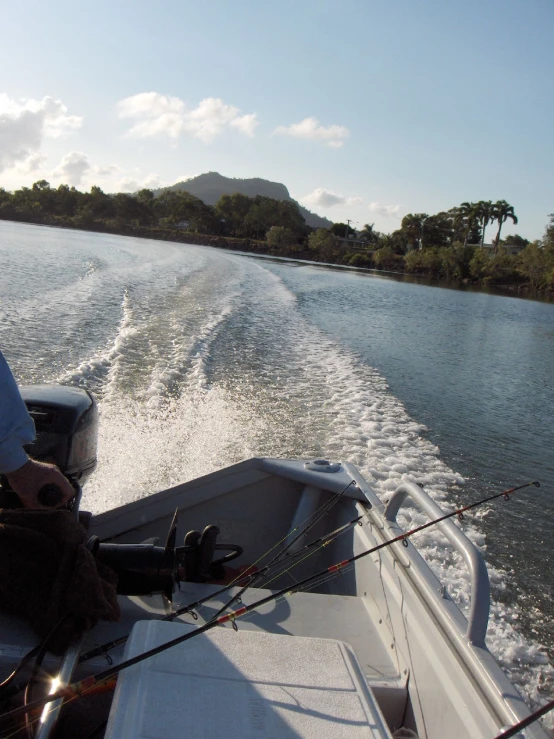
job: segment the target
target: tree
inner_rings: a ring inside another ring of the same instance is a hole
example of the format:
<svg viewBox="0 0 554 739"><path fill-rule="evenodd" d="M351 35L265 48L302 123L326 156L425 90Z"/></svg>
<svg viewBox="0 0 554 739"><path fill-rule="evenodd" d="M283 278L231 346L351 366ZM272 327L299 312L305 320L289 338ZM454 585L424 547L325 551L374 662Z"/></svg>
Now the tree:
<svg viewBox="0 0 554 739"><path fill-rule="evenodd" d="M372 244L378 243L379 239L379 233L374 230L374 224L364 224L363 229L360 231L359 236L362 239Z"/></svg>
<svg viewBox="0 0 554 739"><path fill-rule="evenodd" d="M520 272L529 280L532 289L537 289L546 276L549 263L548 253L541 247L539 242L535 241L530 244L518 255Z"/></svg>
<svg viewBox="0 0 554 739"><path fill-rule="evenodd" d="M356 232L352 227L345 223L334 223L329 230L334 234L340 238L347 238L352 235L355 236Z"/></svg>
<svg viewBox="0 0 554 739"><path fill-rule="evenodd" d="M479 231L479 213L478 204L469 202L463 202L457 209L455 209L457 218L463 230L463 243L464 247L467 246L470 237L474 231ZM481 237L476 233L477 237L476 242ZM472 238L470 243L475 243Z"/></svg>
<svg viewBox="0 0 554 739"><path fill-rule="evenodd" d="M374 263L378 269L389 270L396 270L400 269L403 263L403 258L394 252L391 246L385 246L375 252L373 256Z"/></svg>
<svg viewBox="0 0 554 739"><path fill-rule="evenodd" d="M137 199L137 198L125 193L118 193L113 196L113 201L115 213L115 217L127 221L139 221L142 214L141 204Z"/></svg>
<svg viewBox="0 0 554 739"><path fill-rule="evenodd" d="M261 233L265 233L273 226L281 226L290 230L295 238L304 234L306 228L304 219L295 202L283 201L263 196L256 196L252 198L236 193L232 195L223 195L216 204L215 211L218 218L225 224L226 230L236 236L246 236L258 238Z"/></svg>
<svg viewBox="0 0 554 739"><path fill-rule="evenodd" d="M166 190L155 199L152 206L158 220L169 226L174 226L183 221L188 221L190 230L205 233L216 233L219 229L219 222L216 217L213 209L198 198L183 190L176 191Z"/></svg>
<svg viewBox="0 0 554 739"><path fill-rule="evenodd" d="M112 197L104 193L100 187L92 186L89 194L85 194L83 200L83 207L88 209L88 213L94 218L114 218L115 212L114 203Z"/></svg>
<svg viewBox="0 0 554 739"><path fill-rule="evenodd" d="M83 194L76 190L75 186L70 187L66 184L60 184L57 189L55 195L56 204L55 209L55 213L59 216L72 218L75 214L78 208L80 202L83 198Z"/></svg>
<svg viewBox="0 0 554 739"><path fill-rule="evenodd" d="M453 220L451 214L444 212L440 212L434 215L428 216L422 223L421 249L426 248L441 247L449 245L453 241L454 233L454 229Z"/></svg>
<svg viewBox="0 0 554 739"><path fill-rule="evenodd" d="M504 200L500 200L493 204L491 211L491 222L495 220L498 222L498 230L494 245L495 254L498 248L502 226L508 219L512 220L515 225L519 222L514 212L514 207L510 205Z"/></svg>
<svg viewBox="0 0 554 739"><path fill-rule="evenodd" d="M139 202L146 204L150 206L152 205L155 199L155 195L153 191L147 188L143 188L136 193L136 197Z"/></svg>
<svg viewBox="0 0 554 739"><path fill-rule="evenodd" d="M369 253L356 253L350 256L347 263L351 266L355 267L370 268L373 266L373 259L372 254L368 252Z"/></svg>
<svg viewBox="0 0 554 739"><path fill-rule="evenodd" d="M483 249L476 249L474 254L469 264L470 273L471 277L478 280L483 279L486 275L489 261L489 257Z"/></svg>
<svg viewBox="0 0 554 739"><path fill-rule="evenodd" d="M411 249L422 248L423 246L422 234L425 221L430 217L425 213L419 213L417 214L408 214L403 217L400 230L405 237L407 246Z"/></svg>
<svg viewBox="0 0 554 739"><path fill-rule="evenodd" d="M226 226L226 230L237 236L241 236L245 235L244 221L252 205L252 199L239 193L235 193L231 195L223 194L214 207L217 217L223 220Z"/></svg>
<svg viewBox="0 0 554 739"><path fill-rule="evenodd" d="M264 212L264 208L259 204L253 204L243 220L244 228L250 235L254 235L255 240L259 238L260 231L264 232L266 225L266 215Z"/></svg>
<svg viewBox="0 0 554 739"><path fill-rule="evenodd" d="M505 240L502 242L506 245L520 246L520 247L524 248L530 243L529 240L522 237L518 234L514 234L512 235L508 235Z"/></svg>
<svg viewBox="0 0 554 739"><path fill-rule="evenodd" d="M554 259L554 214L550 214L549 217L550 220L548 225L547 225L543 239L543 246L545 253L550 254Z"/></svg>
<svg viewBox="0 0 554 739"><path fill-rule="evenodd" d="M294 237L292 232L288 228L281 226L273 226L266 232L266 240L268 245L273 249L279 250L294 243Z"/></svg>
<svg viewBox="0 0 554 739"><path fill-rule="evenodd" d="M492 201L480 201L475 204L475 214L478 220L480 227L482 229L481 244L481 248L484 245L485 235L487 225L493 221L493 206Z"/></svg>
<svg viewBox="0 0 554 739"><path fill-rule="evenodd" d="M400 231L404 236L407 247L411 249L418 248L423 249L448 245L451 241L454 233L452 217L450 213L440 212L431 216L424 213L408 214L402 219Z"/></svg>
<svg viewBox="0 0 554 739"><path fill-rule="evenodd" d="M44 191L50 189L50 185L49 182L44 179L34 183L32 187L33 191L38 192Z"/></svg>
<svg viewBox="0 0 554 739"><path fill-rule="evenodd" d="M319 229L309 235L308 240L308 248L324 259L329 261L336 257L338 245L338 240L336 236L327 229Z"/></svg>

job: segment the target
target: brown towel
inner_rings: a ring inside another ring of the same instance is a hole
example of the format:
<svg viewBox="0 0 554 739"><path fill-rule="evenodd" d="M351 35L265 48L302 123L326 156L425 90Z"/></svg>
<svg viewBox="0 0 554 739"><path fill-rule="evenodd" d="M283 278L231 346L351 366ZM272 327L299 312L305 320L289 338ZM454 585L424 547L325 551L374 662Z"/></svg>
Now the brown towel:
<svg viewBox="0 0 554 739"><path fill-rule="evenodd" d="M63 617L49 645L50 650L59 653L81 633L91 628L100 620L119 620L120 614L116 592L117 575L93 556L86 548L87 533L68 510L51 511L18 509L14 510L2 509L0 513L0 608L26 618L40 637L45 637Z"/></svg>

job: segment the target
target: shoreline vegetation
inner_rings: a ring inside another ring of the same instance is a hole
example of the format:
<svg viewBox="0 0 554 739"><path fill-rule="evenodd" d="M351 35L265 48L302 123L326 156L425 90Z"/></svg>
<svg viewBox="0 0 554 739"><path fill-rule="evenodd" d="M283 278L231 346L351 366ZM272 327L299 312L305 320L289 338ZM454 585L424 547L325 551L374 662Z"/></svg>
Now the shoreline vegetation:
<svg viewBox="0 0 554 739"><path fill-rule="evenodd" d="M158 195L147 189L132 195L123 193L107 194L94 185L88 193L66 185L53 188L43 179L31 187L9 192L0 187L0 220L5 220L209 246L269 256L381 271L426 278L427 284L494 288L515 296L545 298L554 297L554 214L550 215L543 239L531 242L517 235L500 240L502 225L509 219L517 223L513 207L505 201L468 203L435 215L409 214L403 218L400 229L390 234L377 233L369 223L357 233L346 224L336 223L328 229L313 229L306 225L295 203L259 196L223 195L213 207L184 191L164 191ZM496 221L497 233L492 245L485 244L486 227Z"/></svg>

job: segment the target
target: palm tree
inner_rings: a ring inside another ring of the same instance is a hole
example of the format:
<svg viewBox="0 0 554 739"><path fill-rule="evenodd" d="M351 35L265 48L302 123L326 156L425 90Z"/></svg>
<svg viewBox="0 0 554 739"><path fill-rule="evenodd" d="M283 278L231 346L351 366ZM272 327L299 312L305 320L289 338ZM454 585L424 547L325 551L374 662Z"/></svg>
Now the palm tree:
<svg viewBox="0 0 554 739"><path fill-rule="evenodd" d="M508 202L504 200L495 202L492 208L491 221L497 220L498 224L498 230L494 245L495 254L498 248L502 226L508 219L512 220L514 224L518 224L518 219L515 215L513 206L509 205Z"/></svg>
<svg viewBox="0 0 554 739"><path fill-rule="evenodd" d="M374 231L374 224L364 224L363 228L360 232L359 237L366 240L370 243L377 243L379 239L379 235L378 232Z"/></svg>
<svg viewBox="0 0 554 739"><path fill-rule="evenodd" d="M493 221L493 206L492 201L480 201L475 204L476 209L475 212L476 217L482 230L481 247L483 247L485 239L485 232L487 225Z"/></svg>
<svg viewBox="0 0 554 739"><path fill-rule="evenodd" d="M465 227L464 236L464 247L466 247L471 230L473 229L479 220L478 203L463 202L456 210L455 223L458 217Z"/></svg>

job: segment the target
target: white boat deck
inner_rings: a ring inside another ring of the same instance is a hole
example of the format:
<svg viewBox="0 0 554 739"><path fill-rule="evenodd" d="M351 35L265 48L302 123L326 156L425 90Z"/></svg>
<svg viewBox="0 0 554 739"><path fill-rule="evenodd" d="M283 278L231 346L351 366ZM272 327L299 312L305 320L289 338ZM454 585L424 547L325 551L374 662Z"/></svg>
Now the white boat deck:
<svg viewBox="0 0 554 739"><path fill-rule="evenodd" d="M277 603L271 603L236 620L238 630L285 635L339 640L351 646L356 657L387 721L397 725L404 711L408 697L407 674L400 673L397 664L396 646L387 628L372 617L366 600L360 597L298 592ZM83 652L107 642L128 634L137 621L154 617L162 618L166 613L160 596L135 598L120 597L122 619L117 624L100 622L86 639ZM173 595L173 607L174 611L220 590L221 586L185 582ZM197 610L198 621L189 614L176 619L193 626L208 622L241 588L237 587L217 596ZM252 587L242 595L242 605L250 604L270 594L271 590ZM87 663L86 670L92 673L106 666L106 657L95 657ZM116 663L122 659L125 646L121 645L110 651L109 656ZM235 603L230 610L237 609L241 604ZM220 628L233 629L229 625Z"/></svg>
<svg viewBox="0 0 554 739"><path fill-rule="evenodd" d="M382 638L374 624L363 599L358 597L298 592L276 604L272 603L262 607L257 611L237 619L236 624L239 629L278 634L334 639L348 643L352 647L369 682L383 680L395 680L400 677L391 655L391 644L386 648ZM217 586L203 584L183 583L181 592L177 592L173 606L177 608L218 590ZM236 588L215 598L200 609L199 615L203 621L209 621L239 588ZM244 593L242 600L245 606L270 594L272 590L253 588ZM239 608L239 604L234 604L233 609ZM189 615L187 621L193 621Z"/></svg>

